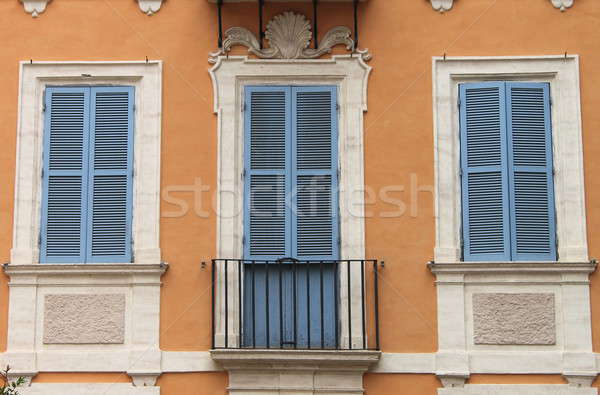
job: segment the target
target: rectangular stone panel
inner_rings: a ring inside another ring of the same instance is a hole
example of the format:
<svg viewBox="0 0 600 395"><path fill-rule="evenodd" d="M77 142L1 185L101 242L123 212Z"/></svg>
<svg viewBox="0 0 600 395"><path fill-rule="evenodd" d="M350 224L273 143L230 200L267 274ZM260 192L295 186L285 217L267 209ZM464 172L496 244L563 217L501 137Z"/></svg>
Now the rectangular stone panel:
<svg viewBox="0 0 600 395"><path fill-rule="evenodd" d="M480 293L473 295L473 313L474 343L478 345L552 345L556 344L555 298L554 294L548 293Z"/></svg>
<svg viewBox="0 0 600 395"><path fill-rule="evenodd" d="M44 344L124 344L125 320L125 307L126 303L124 294L51 294L45 296L44 313L44 323L43 340Z"/></svg>

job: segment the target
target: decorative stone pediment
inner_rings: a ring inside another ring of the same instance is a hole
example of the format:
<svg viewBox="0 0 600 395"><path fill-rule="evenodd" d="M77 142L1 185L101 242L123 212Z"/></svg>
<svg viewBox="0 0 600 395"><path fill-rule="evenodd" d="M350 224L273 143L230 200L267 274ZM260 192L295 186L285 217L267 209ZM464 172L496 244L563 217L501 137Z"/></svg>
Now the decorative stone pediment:
<svg viewBox="0 0 600 395"><path fill-rule="evenodd" d="M434 9L443 13L443 12L448 11L453 7L453 0L430 0L431 4Z"/></svg>
<svg viewBox="0 0 600 395"><path fill-rule="evenodd" d="M562 11L564 11L572 6L574 2L574 0L551 0L551 1L554 6Z"/></svg>
<svg viewBox="0 0 600 395"><path fill-rule="evenodd" d="M327 32L317 48L309 48L311 40L311 24L304 15L288 12L274 17L267 25L265 36L269 43L269 48L261 48L258 38L246 28L240 27L232 27L226 31L222 47L216 52L210 54L209 63L216 63L218 56L228 53L233 46L241 45L247 47L249 52L263 59L314 59L331 52L332 48L337 45L345 45L347 50L356 52L366 62L372 58L367 49L363 50L355 49L355 44L349 28L341 26L335 27Z"/></svg>

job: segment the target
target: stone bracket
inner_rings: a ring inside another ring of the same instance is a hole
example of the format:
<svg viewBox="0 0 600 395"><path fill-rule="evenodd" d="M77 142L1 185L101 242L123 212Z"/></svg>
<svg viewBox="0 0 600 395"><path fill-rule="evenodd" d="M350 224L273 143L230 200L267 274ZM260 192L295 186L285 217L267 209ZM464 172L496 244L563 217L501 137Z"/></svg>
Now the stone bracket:
<svg viewBox="0 0 600 395"><path fill-rule="evenodd" d="M151 16L159 11L162 5L163 0L138 0L139 8L140 6L141 11L145 13L149 16Z"/></svg>
<svg viewBox="0 0 600 395"><path fill-rule="evenodd" d="M565 8L569 8L573 5L574 1L575 0L551 0L552 4L557 8L564 12L567 9Z"/></svg>
<svg viewBox="0 0 600 395"><path fill-rule="evenodd" d="M453 1L455 0L430 0L432 6L434 10L438 11L441 13L448 11L453 7Z"/></svg>
<svg viewBox="0 0 600 395"><path fill-rule="evenodd" d="M47 4L52 0L20 0L24 7L25 11L30 14L35 18L45 11Z"/></svg>
<svg viewBox="0 0 600 395"><path fill-rule="evenodd" d="M333 392L340 394L363 394L363 375L371 366L379 361L381 353L374 351L352 351L344 350L340 351L326 350L322 351L314 350L309 351L285 350L235 350L211 350L211 357L229 373L229 394L234 393L240 395L249 395L261 392L278 393L282 391L299 392L303 394L319 394Z"/></svg>
<svg viewBox="0 0 600 395"><path fill-rule="evenodd" d="M454 375L448 374L449 375L442 374L437 376L441 382L444 388L464 388L465 384L469 377L469 375L462 375L458 374Z"/></svg>
<svg viewBox="0 0 600 395"><path fill-rule="evenodd" d="M146 373L130 372L126 372L132 379L133 385L136 387L142 387L155 386L158 378L162 374L159 372Z"/></svg>

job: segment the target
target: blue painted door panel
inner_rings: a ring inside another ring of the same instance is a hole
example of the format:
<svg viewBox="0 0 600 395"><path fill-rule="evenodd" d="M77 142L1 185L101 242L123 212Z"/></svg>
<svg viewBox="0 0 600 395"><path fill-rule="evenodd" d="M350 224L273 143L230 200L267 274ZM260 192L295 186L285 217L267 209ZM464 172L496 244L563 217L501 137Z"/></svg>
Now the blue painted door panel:
<svg viewBox="0 0 600 395"><path fill-rule="evenodd" d="M336 283L335 266L331 261L339 258L337 123L337 88L332 86L306 87L274 86L247 86L245 92L245 231L244 258L256 262L244 265L243 343L244 347L335 348L337 323L336 308ZM290 258L311 262L330 261L326 263L268 263L282 258Z"/></svg>
<svg viewBox="0 0 600 395"><path fill-rule="evenodd" d="M244 265L244 281L243 346L251 348L296 348L301 349L316 348L335 349L337 324L335 290L336 284L335 265L314 263L293 264L289 263L275 264L254 263Z"/></svg>

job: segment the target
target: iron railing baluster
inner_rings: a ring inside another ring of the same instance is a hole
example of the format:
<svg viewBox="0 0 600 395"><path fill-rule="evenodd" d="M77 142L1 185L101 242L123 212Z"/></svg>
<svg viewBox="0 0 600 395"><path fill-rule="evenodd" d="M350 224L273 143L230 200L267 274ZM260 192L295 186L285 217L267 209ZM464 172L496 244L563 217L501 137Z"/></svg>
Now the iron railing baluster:
<svg viewBox="0 0 600 395"><path fill-rule="evenodd" d="M233 259L213 259L211 269L211 327L213 348L287 348L292 345L294 349L380 349L379 296L379 262L375 260L298 261L291 257L274 261L264 261ZM264 301L257 297L257 287L263 282L257 279L264 274ZM347 312L340 308L341 298L340 291L346 289ZM373 283L367 286L367 265L373 264ZM347 320L348 345L343 342L344 331L340 329L340 323ZM353 335L357 329L362 332L362 341L353 342ZM232 264L237 266L237 276L231 277L229 272ZM279 323L279 339L273 337L272 329ZM256 323L264 310L264 318L264 328ZM301 283L303 278L306 282L305 289L306 295L302 298ZM224 331L224 338L216 342L222 331L217 328L217 322ZM289 338L285 336L287 324L292 325ZM280 311L277 318L271 313L271 307ZM238 314L230 315L230 309L237 306ZM333 336L330 335L329 324L333 318ZM284 321L287 307L290 312L289 321ZM330 301L325 299L333 295L333 306L329 309ZM284 261L289 260L292 265L288 271ZM374 329L374 347L369 338ZM224 297L220 308L216 305L220 297ZM313 342L312 329L319 332ZM288 279L292 280L291 289L284 290L288 285ZM306 273L298 273L299 267L304 266ZM333 275L326 274L325 269L329 270L333 267ZM361 321L353 322L353 314L358 319L360 313ZM327 288L333 280L333 290ZM230 335L240 340L230 341ZM352 289L357 287L360 280L360 291ZM340 275L345 273L344 283ZM361 304L359 314L358 296ZM285 300L290 291L290 300ZM224 320L218 320L221 313ZM244 276L249 276L244 284ZM234 278L239 283L235 287ZM340 263L346 264L345 269ZM341 316L347 317L340 321Z"/></svg>

